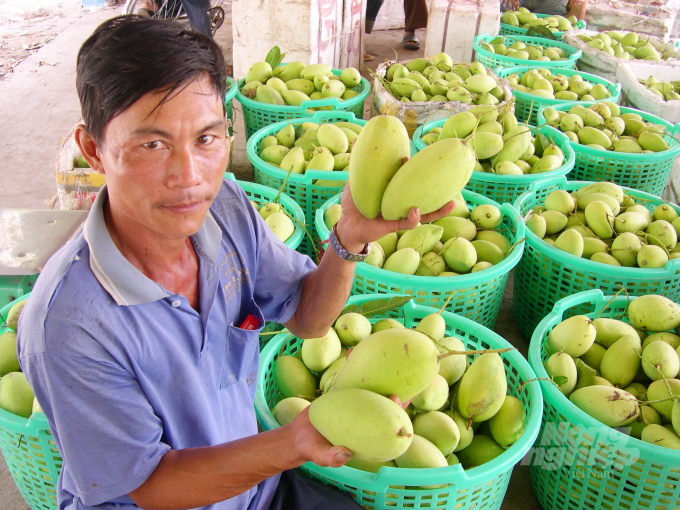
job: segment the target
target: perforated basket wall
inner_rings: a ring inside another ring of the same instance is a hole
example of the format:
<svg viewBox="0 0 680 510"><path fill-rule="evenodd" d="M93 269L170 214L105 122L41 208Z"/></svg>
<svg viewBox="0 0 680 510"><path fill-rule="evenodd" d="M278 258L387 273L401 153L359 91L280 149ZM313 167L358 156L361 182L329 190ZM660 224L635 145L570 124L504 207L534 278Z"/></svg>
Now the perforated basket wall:
<svg viewBox="0 0 680 510"><path fill-rule="evenodd" d="M528 45L541 46L545 49L547 47L554 47L562 49L567 56L567 60L543 61L532 61L508 57L486 50L481 47L481 43L487 43L497 37L496 35L481 34L475 37L473 47L476 57L476 61L481 62L487 69L495 69L500 66L506 67L520 65L525 65L529 62L537 67L544 67L574 69L577 61L581 56L582 52L568 45L561 42L539 37L517 36L507 36L505 45L509 46L515 41L520 41Z"/></svg>
<svg viewBox="0 0 680 510"><path fill-rule="evenodd" d="M500 205L487 198L464 189L462 193L470 210L480 204L493 204L501 210L503 219L499 229L514 247L503 261L487 269L474 273L445 277L431 277L399 274L362 263L356 264L352 294L402 294L414 296L416 303L427 306L441 308L455 289L456 293L445 309L466 317L490 329L494 326L500 307L510 271L519 261L522 255L525 227L522 219L515 208L508 204ZM324 204L316 213L316 228L322 239L327 239L329 231L324 222L325 211L332 205L338 202L339 197L334 197Z"/></svg>
<svg viewBox="0 0 680 510"><path fill-rule="evenodd" d="M264 185L245 181L238 181L233 174L227 173L224 178L237 182L241 188L245 191L249 198L257 203L261 206L272 201L278 196L278 201L287 215L294 220L295 229L291 237L286 240L284 244L293 250L297 249L305 235L303 226L305 223L305 218L301 208L297 203L284 193L279 194L278 190Z"/></svg>
<svg viewBox="0 0 680 510"><path fill-rule="evenodd" d="M500 508L505 494L513 467L530 448L536 436L541 418L542 399L537 381L528 384L518 393L519 387L534 376L526 360L515 350L501 354L505 366L509 393L521 400L526 414L525 431L518 441L504 453L495 459L478 467L464 471L460 465L439 468L417 469L381 468L377 475L348 467L334 468L323 468L308 462L298 469L305 475L349 493L366 509L437 509L451 509L462 508L488 510ZM273 378L273 364L280 354L293 354L301 348L302 341L285 333L275 337L261 354L255 407L258 420L264 431L279 427L270 410L280 398ZM444 311L442 315L447 325L447 334L462 339L468 349L509 348L509 343L491 331L465 318ZM422 318L436 310L416 305L411 301L401 309L378 317L371 317L372 322L388 317L403 320L407 328L415 327ZM350 297L348 304L360 304L377 298L392 297L381 295ZM445 488L419 490L418 486L448 484Z"/></svg>
<svg viewBox="0 0 680 510"><path fill-rule="evenodd" d="M544 411L539 436L527 460L531 461L531 482L540 503L545 510L579 510L588 508L605 510L680 509L680 452L644 442L604 425L579 409L552 384L545 380L540 380L544 401ZM549 332L575 309L586 311L591 318L597 316L611 298L596 290L576 294L557 302L554 308L538 325L531 340L529 355L530 363L538 378L549 378L542 364L547 358L544 349L544 344ZM599 317L622 319L627 308L628 298L620 294Z"/></svg>
<svg viewBox="0 0 680 510"><path fill-rule="evenodd" d="M501 22L499 35L505 36L510 35L526 35L528 30L527 28L517 27ZM585 29L587 24L585 20L579 20L574 28L581 29ZM557 39L561 39L565 32L561 31L554 31L553 34ZM545 18L551 16L547 14L533 13L539 18Z"/></svg>
<svg viewBox="0 0 680 510"><path fill-rule="evenodd" d="M519 176L473 171L465 189L484 196L498 203L512 203L523 193L528 189L531 183L548 177L565 175L569 173L573 167L575 159L573 150L566 136L556 136L551 132L551 136L556 144L563 152L565 157L563 165L554 170L538 174L528 174ZM413 141L417 150L423 150L427 145L422 141L422 137L435 127L441 127L447 119L426 123L414 133ZM539 132L546 134L545 128L540 128Z"/></svg>
<svg viewBox="0 0 680 510"><path fill-rule="evenodd" d="M558 300L586 290L598 289L613 296L624 285L632 297L651 293L663 295L675 301L680 300L680 259L670 260L664 268L650 269L619 267L592 261L574 256L548 244L527 229L524 255L515 269L513 280L513 312L521 332L526 338L530 338L535 327L552 309ZM543 204L546 196L555 189L563 189L570 192L590 183L584 182L567 181L563 176L544 180L531 185L529 190L518 199L515 206L523 217L535 206ZM626 192L635 198L648 201L642 202L650 211L658 205L667 203L652 195L627 188ZM577 307L569 312L575 314L585 313L589 310L581 310ZM680 207L671 204L679 214Z"/></svg>
<svg viewBox="0 0 680 510"><path fill-rule="evenodd" d="M367 79L362 77L360 84L353 88L358 94L354 97L341 101L337 98L328 98L304 102L299 106L273 105L256 101L248 98L239 91L244 84L244 79L238 80L238 90L235 96L241 105L246 131L246 139L250 138L258 130L275 123L285 120L311 116L314 112L308 108L327 107L334 111L343 111L353 113L357 119L362 119L364 102L370 92L370 85ZM333 74L339 76L343 71L338 69L332 69Z"/></svg>
<svg viewBox="0 0 680 510"><path fill-rule="evenodd" d="M21 417L0 409L0 447L9 470L20 492L32 510L53 510L57 509L56 488L58 478L63 462L51 434L47 420L43 413L35 413L28 419ZM10 308L16 303L29 298L28 294L0 309L1 323L6 318ZM3 333L9 329L3 323L0 329Z"/></svg>
<svg viewBox="0 0 680 510"><path fill-rule="evenodd" d="M515 115L520 122L527 122L533 125L538 125L538 112L541 106L550 106L561 105L567 103L573 104L575 103L586 107L597 102L579 101L575 102L556 99L543 98L535 95L517 90L513 90L513 95L515 98ZM555 71L552 75L561 74L567 77L578 74L582 77L584 81L592 85L601 84L605 86L609 92L611 96L605 99L618 104L621 98L621 85L618 83L613 83L595 75L579 71L567 69L561 69ZM519 78L528 71L536 68L532 65L526 65L524 66L516 66L496 70L500 77L506 78L511 74L518 73Z"/></svg>
<svg viewBox="0 0 680 510"><path fill-rule="evenodd" d="M284 190L302 209L308 229L318 247L318 235L314 227L314 212L330 198L340 193L344 186L333 187L325 186L317 186L314 182L319 179L344 181L348 179L348 171L337 171L329 172L318 170L310 170L302 174L292 174L285 181L288 173L267 163L258 156L258 149L260 141L267 136L274 135L290 122L284 121L266 127L256 132L247 142L247 156L254 168L254 177L256 182L278 190L286 181ZM363 126L367 121L355 117L354 113L337 111L331 112L316 112L313 116L290 120L294 124L309 122L322 123L340 121L352 122ZM305 234L299 247L299 251L315 258L315 246Z"/></svg>
<svg viewBox="0 0 680 510"><path fill-rule="evenodd" d="M666 126L667 132L664 138L669 146L668 150L656 153L633 154L597 149L578 143L570 142L574 150L576 159L574 168L567 177L571 180L584 181L610 181L634 189L661 196L671 170L674 158L680 153L680 143L676 138L680 132L680 124L674 125L660 118L637 109L620 107L621 113L631 112L641 115L645 120ZM552 107L556 110L568 111L574 104L566 104ZM546 123L543 114L544 106L539 110L538 123ZM552 132L559 132L556 128L545 126Z"/></svg>

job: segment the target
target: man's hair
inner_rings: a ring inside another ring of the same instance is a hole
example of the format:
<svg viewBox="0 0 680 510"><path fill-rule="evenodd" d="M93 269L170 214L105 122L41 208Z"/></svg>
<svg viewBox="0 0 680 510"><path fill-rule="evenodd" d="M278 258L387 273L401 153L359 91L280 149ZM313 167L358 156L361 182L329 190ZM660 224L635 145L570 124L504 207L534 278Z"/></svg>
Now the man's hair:
<svg viewBox="0 0 680 510"><path fill-rule="evenodd" d="M119 16L102 23L83 44L78 55L76 84L86 129L97 143L101 144L105 128L108 123L147 93L154 92L166 92L165 97L158 106L177 90L202 76L208 77L218 97L224 98L226 91L226 65L222 51L212 39L200 33L186 28L176 22L144 18L137 16Z"/></svg>

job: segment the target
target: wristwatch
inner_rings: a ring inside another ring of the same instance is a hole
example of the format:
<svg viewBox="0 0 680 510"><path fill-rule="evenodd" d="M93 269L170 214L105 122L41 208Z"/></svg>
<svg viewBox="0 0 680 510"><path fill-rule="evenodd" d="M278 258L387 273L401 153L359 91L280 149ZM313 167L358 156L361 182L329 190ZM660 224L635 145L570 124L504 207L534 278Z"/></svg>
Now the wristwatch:
<svg viewBox="0 0 680 510"><path fill-rule="evenodd" d="M370 252L370 243L365 245L364 250L359 254L347 251L340 242L337 236L336 230L336 226L335 224L329 233L329 242L338 256L345 260L352 262L363 262L367 257Z"/></svg>

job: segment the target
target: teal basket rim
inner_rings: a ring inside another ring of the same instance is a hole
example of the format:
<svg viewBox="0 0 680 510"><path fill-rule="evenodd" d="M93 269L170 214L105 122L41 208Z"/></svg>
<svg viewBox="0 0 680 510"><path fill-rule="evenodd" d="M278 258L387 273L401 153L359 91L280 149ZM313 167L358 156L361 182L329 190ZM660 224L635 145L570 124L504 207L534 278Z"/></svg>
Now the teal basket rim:
<svg viewBox="0 0 680 510"><path fill-rule="evenodd" d="M672 276L680 270L680 259L670 259L664 268L633 268L611 265L594 261L573 255L548 244L527 228L525 232L526 242L544 255L557 261L564 266L573 267L577 265L585 271L625 278L633 278L664 279ZM555 185L570 192L583 186L597 183L593 181L568 181L564 176L544 179L531 184L528 190L521 195L515 202L516 210L523 211L522 203L535 195L537 189L541 189ZM619 186L633 197L647 200L651 203L661 203L671 205L680 214L680 206L665 201L654 195L627 187Z"/></svg>
<svg viewBox="0 0 680 510"><path fill-rule="evenodd" d="M39 430L49 430L49 425L47 419L43 413L34 413L28 418L22 417L0 408L0 428L6 428L16 432L30 436L36 436ZM14 305L27 299L30 295L30 292L18 298L0 309L0 316L2 321L0 329L2 333L9 330L4 321L7 316L9 311Z"/></svg>
<svg viewBox="0 0 680 510"><path fill-rule="evenodd" d="M285 245L294 250L297 249L305 235L304 227L305 219L304 213L299 205L283 191L279 194L279 190L260 184L247 181L237 180L233 173L226 173L225 178L235 182L247 192L249 191L258 192L264 196L274 198L278 193L280 202L286 211L296 219L295 225L295 229L291 237L284 242Z"/></svg>
<svg viewBox="0 0 680 510"><path fill-rule="evenodd" d="M610 92L610 96L602 100L588 101L579 101L545 98L533 95L529 93L517 90L513 88L513 96L528 101L536 102L539 109L540 104L559 105L566 103L572 103L587 106L597 103L599 101L610 101L617 103L621 98L621 84L612 82L596 75L573 69L559 69L558 74L564 74L569 76L577 74L585 78L585 81L605 85ZM522 72L523 74L529 70L543 68L532 65L524 65L522 66L500 67L495 70L496 74L506 79L509 74Z"/></svg>
<svg viewBox="0 0 680 510"><path fill-rule="evenodd" d="M504 275L517 265L522 256L524 250L525 226L523 219L517 209L509 203L500 204L482 195L463 189L462 194L466 200L473 199L482 203L494 205L501 211L502 215L514 220L515 234L513 244L517 243L509 254L501 262L481 271L450 277L442 277L407 275L388 271L365 263L357 264L355 274L364 274L377 279L382 279L386 275L404 285L422 286L435 291L444 291L462 288L467 288L484 283ZM315 224L320 239L324 240L328 238L329 230L326 226L324 220L325 211L340 200L340 195L332 197L316 211Z"/></svg>
<svg viewBox="0 0 680 510"><path fill-rule="evenodd" d="M506 30L512 32L516 32L522 34L526 34L529 28L517 27L504 23L501 20L500 24L501 30ZM575 29L586 29L587 25L586 20L578 20L577 25L572 27ZM568 31L556 31L551 33L556 37L560 38ZM539 18L545 18L550 17L555 15L537 13L533 13ZM501 33L500 35L505 35Z"/></svg>
<svg viewBox="0 0 680 510"><path fill-rule="evenodd" d="M676 139L676 144L667 150L655 153L625 153L599 149L591 147L568 140L575 152L587 154L597 157L602 157L606 154L610 155L610 158L622 161L650 161L662 158L665 159L676 156L680 151L680 143L675 136L680 132L680 123L673 124L662 118L634 108L619 106L621 113L636 113L642 116L643 119L659 124L663 124L667 129L666 137ZM579 102L572 102L559 105L550 106L556 110L565 111L577 104L583 104ZM538 120L539 124L545 124L545 119L543 112L549 106L543 105L538 109ZM544 126L553 133L562 133L557 129L548 125Z"/></svg>
<svg viewBox="0 0 680 510"><path fill-rule="evenodd" d="M230 77L227 77L228 90L227 91L225 95L225 103L233 99L236 94L238 90L237 82L234 78Z"/></svg>
<svg viewBox="0 0 680 510"><path fill-rule="evenodd" d="M447 483L458 486L464 479L466 487L484 482L514 467L533 444L539 432L542 419L543 407L542 392L532 383L525 386L534 411L526 417L524 432L518 441L497 458L475 468L464 470L460 464L445 467L420 469L381 467L377 473L370 473L345 466L338 468L320 467L310 462L305 465L311 471L350 485L358 481L365 482L383 483L386 490L391 485L413 486L415 478L427 479L427 485ZM441 316L457 328L470 331L501 348L513 347L510 343L492 331L467 318L444 311ZM264 369L258 373L258 382L255 403L255 408L258 421L266 431L279 427L266 403L263 387ZM274 337L266 346L260 354L260 367L267 366L271 358L277 354L288 338L290 333L284 332ZM526 381L536 378L529 363L516 349L501 355L510 357L525 370ZM376 299L389 299L403 294L369 294L350 297L347 304L359 304ZM435 308L414 304L412 299L401 309L412 312L420 311L437 312Z"/></svg>
<svg viewBox="0 0 680 510"><path fill-rule="evenodd" d="M337 98L327 98L302 102L300 106L280 105L272 105L256 101L247 97L239 91L244 83L245 78L238 79L236 97L238 101L248 108L267 111L273 111L296 114L308 115L307 109L316 107L327 106L331 106L336 110L344 110L348 108L364 102L370 92L370 84L367 79L361 76L362 91L355 96L342 102ZM343 70L336 69L332 69L333 74L339 76Z"/></svg>
<svg viewBox="0 0 680 510"><path fill-rule="evenodd" d="M605 296L600 289L593 289L575 294L557 301L552 311L536 326L531 339L529 349L529 362L537 376L544 396L559 405L559 413L572 421L587 428L602 427L606 426L577 407L551 383L545 380L550 378L544 368L541 353L544 339L549 331L562 320L563 314L570 308L581 304L592 303L596 306L595 312L587 315L596 316L607 304L613 296ZM654 456L654 462L663 462L676 465L680 459L680 452L652 444L622 433L610 427L609 439L620 444L620 440L633 441L635 446L641 449L648 450L649 454ZM625 295L615 297L610 306L621 306L626 304L629 298Z"/></svg>
<svg viewBox="0 0 680 510"><path fill-rule="evenodd" d="M555 47L562 49L568 56L566 60L560 60L547 62L537 61L530 61L503 56L481 48L480 43L485 43L494 38L499 37L498 35L481 34L474 37L473 49L476 53L490 59L496 60L500 62L505 62L517 65L525 65L529 62L533 62L535 66L544 67L575 67L576 62L582 55L582 51L559 41L553 41L549 39L537 37L508 35L502 37L516 41L520 41L529 44L544 46Z"/></svg>
<svg viewBox="0 0 680 510"><path fill-rule="evenodd" d="M559 175L565 175L571 171L575 164L575 153L566 135L560 133L556 136L552 133L550 133L556 143L565 154L565 162L558 168L550 171L538 174L527 174L520 176L514 176L502 175L491 173L473 171L470 180L486 182L499 183L525 184L535 182L550 176ZM413 141L418 150L423 150L426 146L421 137L433 128L440 127L445 123L447 119L441 119L436 121L432 121L421 126L414 132ZM542 135L544 130L543 126L537 129Z"/></svg>
<svg viewBox="0 0 680 510"><path fill-rule="evenodd" d="M279 168L270 165L260 158L257 150L257 146L264 137L276 132L289 124L300 124L304 122L313 122L318 123L326 117L330 116L335 117L344 117L346 121L364 126L368 121L361 119L357 119L355 115L351 112L335 111L331 112L317 111L311 116L292 119L281 121L262 128L254 133L247 141L246 150L249 161L261 171L281 180L288 178L288 182L294 182L308 185L312 185L312 182L318 179L331 180L348 180L348 171L335 171L329 172L321 170L309 170L302 174L297 174L291 173L289 177L287 172ZM342 189L342 187L326 187L329 189Z"/></svg>

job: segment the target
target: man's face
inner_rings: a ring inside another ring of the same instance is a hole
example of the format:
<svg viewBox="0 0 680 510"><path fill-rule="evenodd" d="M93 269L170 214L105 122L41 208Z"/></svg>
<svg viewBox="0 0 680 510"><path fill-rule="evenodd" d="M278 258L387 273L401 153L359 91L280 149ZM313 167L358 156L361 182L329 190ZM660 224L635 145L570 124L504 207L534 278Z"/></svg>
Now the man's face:
<svg viewBox="0 0 680 510"><path fill-rule="evenodd" d="M169 100L158 106L165 93L148 93L107 124L98 152L106 179L109 197L109 210L116 223L145 233L162 237L182 238L193 234L200 228L210 205L216 196L221 184L229 157L228 137L222 103L207 78L203 77L171 94Z"/></svg>

